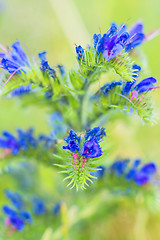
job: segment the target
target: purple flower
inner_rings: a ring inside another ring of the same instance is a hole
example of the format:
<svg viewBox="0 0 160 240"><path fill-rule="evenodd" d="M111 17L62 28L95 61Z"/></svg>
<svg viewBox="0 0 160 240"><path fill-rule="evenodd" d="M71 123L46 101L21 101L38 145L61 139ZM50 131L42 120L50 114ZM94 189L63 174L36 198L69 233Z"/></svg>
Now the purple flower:
<svg viewBox="0 0 160 240"><path fill-rule="evenodd" d="M86 141L83 146L81 152L81 156L88 158L95 158L100 157L103 153L101 148L99 144L94 140L88 140L90 141Z"/></svg>
<svg viewBox="0 0 160 240"><path fill-rule="evenodd" d="M141 172L137 172L134 177L134 180L135 184L139 185L140 186L147 184L150 180L150 176L140 171Z"/></svg>
<svg viewBox="0 0 160 240"><path fill-rule="evenodd" d="M126 31L126 27L125 24L122 25L118 28L116 24L112 23L110 28L102 37L101 34L95 34L93 35L94 47L96 50L98 56L101 53L103 53L105 59L108 61L118 56L122 51L124 48L127 52L131 50L142 43L145 37L145 36L143 32L143 25L139 23L134 26L129 33Z"/></svg>
<svg viewBox="0 0 160 240"><path fill-rule="evenodd" d="M24 221L18 216L11 216L10 219L10 221L13 227L14 227L19 231L23 231L24 229Z"/></svg>

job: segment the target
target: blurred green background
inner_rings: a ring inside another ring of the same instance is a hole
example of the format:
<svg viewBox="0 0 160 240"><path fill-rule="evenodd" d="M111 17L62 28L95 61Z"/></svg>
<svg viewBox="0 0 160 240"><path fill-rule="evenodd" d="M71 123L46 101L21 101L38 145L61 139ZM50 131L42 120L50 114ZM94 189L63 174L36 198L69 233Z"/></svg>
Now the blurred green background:
<svg viewBox="0 0 160 240"><path fill-rule="evenodd" d="M139 20L143 21L145 27L143 32L148 33L160 28L160 0L136 0L132 1L124 0L25 0L0 0L0 41L4 46L9 46L17 39L24 41L35 57L41 51L46 50L48 54L48 58L51 65L64 64L68 70L77 66L75 54L74 44L80 44L84 47L92 41L92 34L100 32L106 32L111 22L115 22L119 24L126 22L128 19L127 26ZM153 99L156 111L156 117L157 123L152 126L142 124L139 118L135 117L125 121L120 116L118 120L110 123L106 126L110 140L116 146L116 150L113 155L117 156L134 158L139 157L144 159L144 161L155 161L159 167L160 146L160 91L155 91ZM159 222L160 215L148 216L148 212L143 209L138 217L135 221L134 206L129 213L124 208L116 216L112 216L110 224L104 219L92 226L85 232L90 231L90 235L83 235L81 239L90 239L129 240L156 240L160 239ZM47 124L47 108L38 108L31 106L24 110L19 101L15 100L0 99L0 130L8 129L14 132L16 127L27 128L31 126L35 127L37 133L42 132L49 133L49 127ZM146 55L144 76L152 76L158 79L160 85L160 69L159 65L160 47L160 35L154 39L142 45L140 51L142 56ZM50 180L49 175L44 173L46 180L46 186ZM104 231L108 232L105 237ZM48 189L51 191L50 183ZM2 194L4 186L0 192ZM102 235L98 236L101 231ZM134 231L134 238L132 234Z"/></svg>

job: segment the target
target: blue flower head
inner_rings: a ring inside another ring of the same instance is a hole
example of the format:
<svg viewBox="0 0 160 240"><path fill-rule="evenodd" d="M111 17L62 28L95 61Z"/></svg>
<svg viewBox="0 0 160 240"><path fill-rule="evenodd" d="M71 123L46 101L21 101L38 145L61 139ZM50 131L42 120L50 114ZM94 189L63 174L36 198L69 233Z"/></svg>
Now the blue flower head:
<svg viewBox="0 0 160 240"><path fill-rule="evenodd" d="M105 135L106 137L105 128L96 127L87 132L85 136L84 136L87 141L88 139L91 140L93 139L98 142L99 142Z"/></svg>
<svg viewBox="0 0 160 240"><path fill-rule="evenodd" d="M33 211L35 215L44 215L46 213L46 209L45 205L43 201L37 197L36 196L33 200Z"/></svg>
<svg viewBox="0 0 160 240"><path fill-rule="evenodd" d="M38 54L38 55L41 61L41 67L40 68L43 73L46 72L48 73L50 77L56 78L56 71L52 68L50 66L47 60L46 55L47 54L45 51Z"/></svg>
<svg viewBox="0 0 160 240"><path fill-rule="evenodd" d="M60 212L61 206L61 202L59 202L55 204L53 208L53 213L54 215L58 215Z"/></svg>
<svg viewBox="0 0 160 240"><path fill-rule="evenodd" d="M144 92L147 92L155 88L155 85L153 84L157 83L157 80L155 78L151 77L144 79L135 86L134 87L135 90L140 94Z"/></svg>
<svg viewBox="0 0 160 240"><path fill-rule="evenodd" d="M140 168L141 159L136 159L133 163L131 167L129 167L129 160L123 160L114 162L110 167L111 173L115 174L115 176L120 177L118 176L124 177L124 179L128 181L132 181L137 185L141 186L146 184L150 182L153 176L156 174L157 168L155 164L151 162L144 165Z"/></svg>
<svg viewBox="0 0 160 240"><path fill-rule="evenodd" d="M23 85L11 91L10 94L12 97L17 97L18 96L19 97L25 94L30 93L32 89L31 88L31 84L30 84L23 86Z"/></svg>
<svg viewBox="0 0 160 240"><path fill-rule="evenodd" d="M101 148L99 144L99 141L105 136L106 136L105 130L104 128L96 127L87 132L86 135L84 137L86 141L84 143L80 151L80 147L81 137L76 134L72 129L70 132L68 138L63 139L69 144L67 146L63 146L63 149L67 149L75 153L75 152L79 152L80 154L80 156L87 158L93 158L100 157L102 154L103 153Z"/></svg>
<svg viewBox="0 0 160 240"><path fill-rule="evenodd" d="M122 81L113 81L113 82L105 84L105 85L101 87L100 91L102 92L102 90L105 95L106 95L110 94L108 93L117 86L121 86L122 85Z"/></svg>
<svg viewBox="0 0 160 240"><path fill-rule="evenodd" d="M98 56L101 53L103 53L105 59L108 61L116 57L121 53L123 49L127 51L131 50L142 43L145 37L144 33L143 32L143 25L139 23L134 26L134 28L132 28L130 32L126 32L126 25L124 24L119 27L114 23L112 23L111 26L107 32L102 36L100 35L102 34L95 34L93 35L94 47L96 50Z"/></svg>
<svg viewBox="0 0 160 240"><path fill-rule="evenodd" d="M21 195L15 192L11 192L11 191L7 189L6 191L5 189L5 194L8 199L10 200L14 207L18 209L19 210L23 208L24 204L23 200Z"/></svg>
<svg viewBox="0 0 160 240"><path fill-rule="evenodd" d="M0 148L9 149L10 149L13 155L15 155L19 153L21 151L26 151L30 148L34 149L40 146L44 148L45 149L53 148L53 146L56 142L56 139L52 134L48 136L46 135L39 135L38 139L37 137L36 139L33 135L34 132L32 128L31 128L26 131L20 130L22 129L17 129L17 137L13 136L13 135L6 131L3 132L3 138L0 138Z"/></svg>
<svg viewBox="0 0 160 240"><path fill-rule="evenodd" d="M31 224L33 223L33 220L31 215L30 212L26 211L22 211L21 213L20 211L20 216L21 216L23 220Z"/></svg>
<svg viewBox="0 0 160 240"><path fill-rule="evenodd" d="M30 213L31 212L25 211L23 210L24 206L24 203L22 202L22 198L20 194L12 192L8 190L6 190L5 193L6 195L10 200L11 201L14 208L9 207L11 206L5 205L3 207L3 212L7 215L6 224L9 228L10 224L15 230L21 231L23 230L26 223L32 224L31 223L33 222L32 217Z"/></svg>
<svg viewBox="0 0 160 240"><path fill-rule="evenodd" d="M94 34L93 36L94 46L95 50L96 48L98 43L101 38L101 34Z"/></svg>
<svg viewBox="0 0 160 240"><path fill-rule="evenodd" d="M12 73L16 71L19 75L21 72L21 71L17 69L22 68L21 70L24 72L26 72L26 67L30 68L29 60L21 45L19 41L17 41L12 45L12 49L9 56L5 54L5 55L2 56L2 54L0 57L3 57L1 61L0 67L7 70L10 73Z"/></svg>
<svg viewBox="0 0 160 240"><path fill-rule="evenodd" d="M130 159L126 159L124 160L116 161L112 164L110 168L111 172L112 173L116 175L117 177L122 176L125 172L128 166L129 160Z"/></svg>
<svg viewBox="0 0 160 240"><path fill-rule="evenodd" d="M80 46L76 46L77 59L80 60L82 59L83 61L84 55L84 49L79 45Z"/></svg>
<svg viewBox="0 0 160 240"><path fill-rule="evenodd" d="M127 42L125 47L126 51L129 51L133 49L142 43L145 37L144 33L143 32L143 24L139 23L138 23L130 30L129 34L130 36Z"/></svg>
<svg viewBox="0 0 160 240"><path fill-rule="evenodd" d="M11 216L10 219L10 221L13 227L15 227L15 229L17 229L19 231L23 231L24 229L24 223L23 219L22 219L18 216Z"/></svg>

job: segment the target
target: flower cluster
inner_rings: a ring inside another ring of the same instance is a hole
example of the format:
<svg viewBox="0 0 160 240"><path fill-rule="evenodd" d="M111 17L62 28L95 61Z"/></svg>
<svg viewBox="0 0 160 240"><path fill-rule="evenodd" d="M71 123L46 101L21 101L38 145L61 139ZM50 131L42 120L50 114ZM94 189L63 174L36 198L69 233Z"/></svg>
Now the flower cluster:
<svg viewBox="0 0 160 240"><path fill-rule="evenodd" d="M38 139L37 137L36 139L33 135L34 132L33 129L29 129L26 131L20 130L22 129L17 129L17 137L16 137L9 132L7 131L3 131L2 136L4 137L0 137L0 148L9 150L13 155L15 155L19 153L20 151L24 152L28 150L30 148L38 148L36 147L41 146L45 149L49 149L53 148L53 147L56 142L55 136L39 135Z"/></svg>
<svg viewBox="0 0 160 240"><path fill-rule="evenodd" d="M143 32L143 24L139 23L135 24L132 29L128 32L126 30L126 25L124 24L119 27L114 23L112 23L110 28L103 36L100 34L94 34L93 37L93 44L96 51L98 57L101 54L103 54L104 58L108 61L118 56L123 50L128 51L130 51L142 43L145 38L145 36ZM78 60L83 60L84 56L84 49L79 45L80 46L76 46L76 51Z"/></svg>
<svg viewBox="0 0 160 240"><path fill-rule="evenodd" d="M79 188L84 189L85 189L85 185L88 186L88 182L92 182L91 178L97 178L90 173L97 170L99 170L94 167L101 165L99 164L101 163L97 164L98 159L103 153L100 143L101 142L103 137L106 136L105 130L106 129L98 127L94 127L96 128L91 129L84 135L79 136L72 130L70 130L68 138L64 139L68 145L61 147L65 150L68 150L65 155L68 160L66 160L66 165L67 171L61 171L64 173L68 173L68 177L64 178L67 179L71 178L71 180L68 186L72 184L73 184L71 188L75 186L78 190ZM63 166L58 164L56 164L61 167Z"/></svg>
<svg viewBox="0 0 160 240"><path fill-rule="evenodd" d="M83 157L83 161L85 162L85 158L96 158L101 156L103 152L99 144L100 140L105 136L106 136L104 128L96 127L87 132L85 136L84 137L86 141L84 142L83 143L82 147L80 150L81 137L76 134L73 130L70 130L68 138L65 139L65 140L68 144L67 146L63 146L63 149L67 149L74 153L73 156Z"/></svg>
<svg viewBox="0 0 160 240"><path fill-rule="evenodd" d="M32 217L29 211L25 211L24 208L24 203L22 198L20 194L12 192L8 190L5 191L6 196L11 202L13 206L14 207L7 206L9 205L4 205L3 207L3 211L7 216L5 223L7 227L12 227L10 228L14 231L19 230L17 231L22 231L24 228L25 224L29 223L30 225L33 222Z"/></svg>
<svg viewBox="0 0 160 240"><path fill-rule="evenodd" d="M93 37L94 43L94 47L96 50L98 56L101 52L107 61L116 57L121 53L123 49L127 51L129 51L141 44L145 37L144 33L143 32L143 25L139 23L134 26L130 31L129 34L126 30L126 25L124 24L119 27L114 23L112 23L110 28L102 37L101 34L94 34Z"/></svg>
<svg viewBox="0 0 160 240"><path fill-rule="evenodd" d="M16 73L20 74L22 70L24 72L26 72L27 71L25 70L30 68L29 57L28 59L27 55L23 49L19 41L16 41L16 42L12 44L12 50L10 51L6 50L6 53L0 53L1 63L0 62L0 67L6 70L10 73L16 72Z"/></svg>
<svg viewBox="0 0 160 240"><path fill-rule="evenodd" d="M7 227L12 229L12 231L17 231L15 230L22 231L23 231L26 223L32 224L33 222L32 216L30 212L25 210L25 205L26 205L23 198L22 197L19 193L13 192L9 190L5 190L5 194L6 196L11 202L13 206L13 207L6 205L3 206L3 211L7 216L7 218L5 220L5 224ZM61 203L60 201L53 205L53 206L50 212L50 209L48 210L44 202L37 196L33 198L32 205L32 211L35 216L41 216L47 214L47 211L55 216L57 216L60 212L61 207Z"/></svg>
<svg viewBox="0 0 160 240"><path fill-rule="evenodd" d="M37 196L33 198L33 205L32 209L33 213L37 216L39 216L47 214L47 212L49 212L51 211L47 209L45 202L38 197ZM62 204L60 200L58 203L57 201L57 203L53 205L51 212L52 213L56 216L57 215L60 213L61 205Z"/></svg>
<svg viewBox="0 0 160 240"><path fill-rule="evenodd" d="M103 102L106 106L110 107L111 106L115 106L123 109L124 110L130 111L136 113L140 116L141 116L144 121L151 121L152 119L152 106L147 95L147 93L151 91L160 87L159 85L156 85L157 81L155 78L151 77L146 78L138 82L137 80L139 75L139 71L141 70L140 66L136 65L132 66L133 73L132 74L132 80L130 81L123 81L121 80L117 81L113 81L109 83L104 84L97 92L95 96L96 101L100 96L101 103Z"/></svg>
<svg viewBox="0 0 160 240"><path fill-rule="evenodd" d="M132 181L137 185L142 186L150 182L155 174L156 174L157 168L156 164L152 162L144 164L143 166L140 166L141 162L139 159L136 159L133 163L131 167L129 166L129 162L131 162L127 159L123 159L125 160L116 161L111 165L110 169L110 173L115 175L117 177L122 177L127 181Z"/></svg>

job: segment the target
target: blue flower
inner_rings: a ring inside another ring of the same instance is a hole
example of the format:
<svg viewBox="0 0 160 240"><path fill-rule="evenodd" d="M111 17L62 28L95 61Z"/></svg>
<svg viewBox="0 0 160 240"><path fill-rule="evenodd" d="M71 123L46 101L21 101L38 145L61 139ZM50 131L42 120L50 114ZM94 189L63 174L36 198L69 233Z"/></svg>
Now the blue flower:
<svg viewBox="0 0 160 240"><path fill-rule="evenodd" d="M113 172L117 177L122 176L125 172L127 168L129 161L129 159L125 159L125 160L116 161L112 164L110 168L112 174Z"/></svg>
<svg viewBox="0 0 160 240"><path fill-rule="evenodd" d="M47 72L48 73L50 77L56 78L56 71L52 68L50 66L46 58L46 52L45 51L38 54L38 55L41 61L41 67L40 68L42 72Z"/></svg>
<svg viewBox="0 0 160 240"><path fill-rule="evenodd" d="M56 137L51 134L50 136L44 135L38 135L40 136L36 139L33 135L33 129L31 128L26 131L20 130L22 129L17 129L17 137L13 136L13 135L6 131L3 132L3 138L0 138L0 148L9 149L10 149L13 155L14 155L18 154L21 150L23 151L27 151L30 147L32 148L36 148L41 145L43 148L48 149L53 147L56 142Z"/></svg>
<svg viewBox="0 0 160 240"><path fill-rule="evenodd" d="M134 87L134 88L139 94L145 92L149 91L155 88L157 86L153 85L158 82L157 81L155 78L151 77L144 79L135 86Z"/></svg>
<svg viewBox="0 0 160 240"><path fill-rule="evenodd" d="M13 73L13 72L17 71L18 74L20 74L22 70L24 72L26 72L26 67L30 68L29 60L21 45L19 41L15 41L17 42L13 43L11 52L10 52L8 57L6 54L2 56L2 54L0 57L3 57L1 61L0 67L7 70L9 73ZM17 69L22 68L21 71L19 70Z"/></svg>
<svg viewBox="0 0 160 240"><path fill-rule="evenodd" d="M2 209L3 209L3 212L7 215L12 216L16 216L17 214L16 210L15 210L10 207L6 205L4 205Z"/></svg>
<svg viewBox="0 0 160 240"><path fill-rule="evenodd" d="M159 86L153 85L158 82L157 81L155 78L151 77L144 79L141 81L136 85L135 86L136 80L132 81L134 82L128 81L126 82L122 90L122 94L124 95L124 94L128 95L131 91L135 91L139 94L150 91L158 87Z"/></svg>
<svg viewBox="0 0 160 240"><path fill-rule="evenodd" d="M78 143L74 140L71 140L69 141L67 146L63 146L63 149L67 149L71 151L72 152L78 151L79 152L80 151L80 147Z"/></svg>
<svg viewBox="0 0 160 240"><path fill-rule="evenodd" d="M98 142L105 136L106 136L105 129L105 128L96 127L87 132L85 136L84 136L86 140L90 139L88 140L93 140L93 139Z"/></svg>
<svg viewBox="0 0 160 240"><path fill-rule="evenodd" d="M31 215L30 212L26 211L22 211L21 213L20 211L20 215L24 220L25 221L31 224L32 222L33 224L33 220Z"/></svg>
<svg viewBox="0 0 160 240"><path fill-rule="evenodd" d="M150 162L152 163L148 163L143 166L140 171L145 173L146 174L147 174L151 175L156 173L157 169L156 165L154 164L156 163Z"/></svg>
<svg viewBox="0 0 160 240"><path fill-rule="evenodd" d="M39 135L38 141L40 142L38 143L42 143L42 144L45 149L49 149L53 148L54 144L57 142L56 137L54 133L54 132L49 135L50 136L44 135Z"/></svg>
<svg viewBox="0 0 160 240"><path fill-rule="evenodd" d="M137 185L141 186L146 184L150 182L154 174L155 176L157 169L156 164L151 162L144 165L140 168L139 168L141 161L140 159L136 159L133 163L131 167L129 167L129 160L125 160L117 161L112 164L110 168L111 173L115 174L115 176L120 177L120 176L127 180L128 181L132 181Z"/></svg>
<svg viewBox="0 0 160 240"><path fill-rule="evenodd" d="M5 193L6 197L10 200L14 207L18 209L18 210L22 209L22 208L24 205L23 199L22 199L21 195L15 192L11 192L11 191L7 189L6 191L5 189Z"/></svg>
<svg viewBox="0 0 160 240"><path fill-rule="evenodd" d="M14 208L9 207L11 206L5 205L3 207L3 212L7 215L6 224L9 228L10 224L15 230L21 231L24 229L25 223L29 223L30 224L33 222L32 217L30 213L31 212L25 211L23 210L24 204L22 200L22 198L20 194L12 192L8 190L5 190L5 193L6 195L12 203L12 206L13 204ZM15 209L16 207L16 211Z"/></svg>
<svg viewBox="0 0 160 240"><path fill-rule="evenodd" d="M27 84L29 85L21 86L11 91L10 94L12 97L22 96L23 95L31 92L32 88L31 90L31 84Z"/></svg>
<svg viewBox="0 0 160 240"><path fill-rule="evenodd" d="M100 90L102 93L102 90L105 95L106 95L110 94L108 93L117 86L121 86L122 85L122 81L113 81L113 82L105 84L103 87L102 86Z"/></svg>
<svg viewBox="0 0 160 240"><path fill-rule="evenodd" d="M90 141L86 141L83 146L81 152L81 156L85 157L86 158L95 158L100 157L103 153L101 148L99 144L94 140L88 140Z"/></svg>
<svg viewBox="0 0 160 240"><path fill-rule="evenodd" d="M83 61L84 55L84 49L79 45L80 46L76 46L77 59L80 60L82 59Z"/></svg>
<svg viewBox="0 0 160 240"><path fill-rule="evenodd" d="M84 143L80 151L80 147L81 137L76 134L72 129L70 132L68 138L63 139L69 144L66 146L61 147L64 149L67 149L74 153L78 151L81 156L82 157L89 158L93 158L100 157L103 153L101 148L99 144L99 142L105 135L106 137L105 129L103 128L97 127L92 129L88 132L86 134L84 137L86 141Z"/></svg>
<svg viewBox="0 0 160 240"><path fill-rule="evenodd" d="M97 45L99 41L101 38L101 34L95 34L93 35L94 47L96 50L97 46Z"/></svg>
<svg viewBox="0 0 160 240"><path fill-rule="evenodd" d="M53 213L54 215L58 215L60 211L61 207L61 202L58 202L58 203L54 205L53 209Z"/></svg>
<svg viewBox="0 0 160 240"><path fill-rule="evenodd" d="M139 23L138 23L130 30L129 35L130 35L129 39L128 39L125 47L126 51L129 51L133 49L142 43L145 37L144 33L143 32L143 24Z"/></svg>
<svg viewBox="0 0 160 240"><path fill-rule="evenodd" d="M46 209L45 204L42 200L37 197L36 196L33 200L33 211L35 215L44 215L46 213Z"/></svg>
<svg viewBox="0 0 160 240"><path fill-rule="evenodd" d="M18 216L12 216L9 218L11 223L14 228L15 226L15 230L16 229L19 231L23 231L24 229L24 221Z"/></svg>
<svg viewBox="0 0 160 240"><path fill-rule="evenodd" d="M94 47L96 50L98 56L101 53L103 53L104 58L108 61L118 56L122 51L124 48L127 52L131 50L142 43L145 37L143 33L143 25L141 24L136 24L134 28L128 33L126 30L126 28L125 24L124 24L119 27L114 23L112 23L110 28L102 37L101 34L95 34L93 35Z"/></svg>
<svg viewBox="0 0 160 240"><path fill-rule="evenodd" d="M68 138L63 139L68 143L72 140L74 140L78 142L79 144L81 140L81 137L80 136L76 136L78 135L72 130L70 130Z"/></svg>

